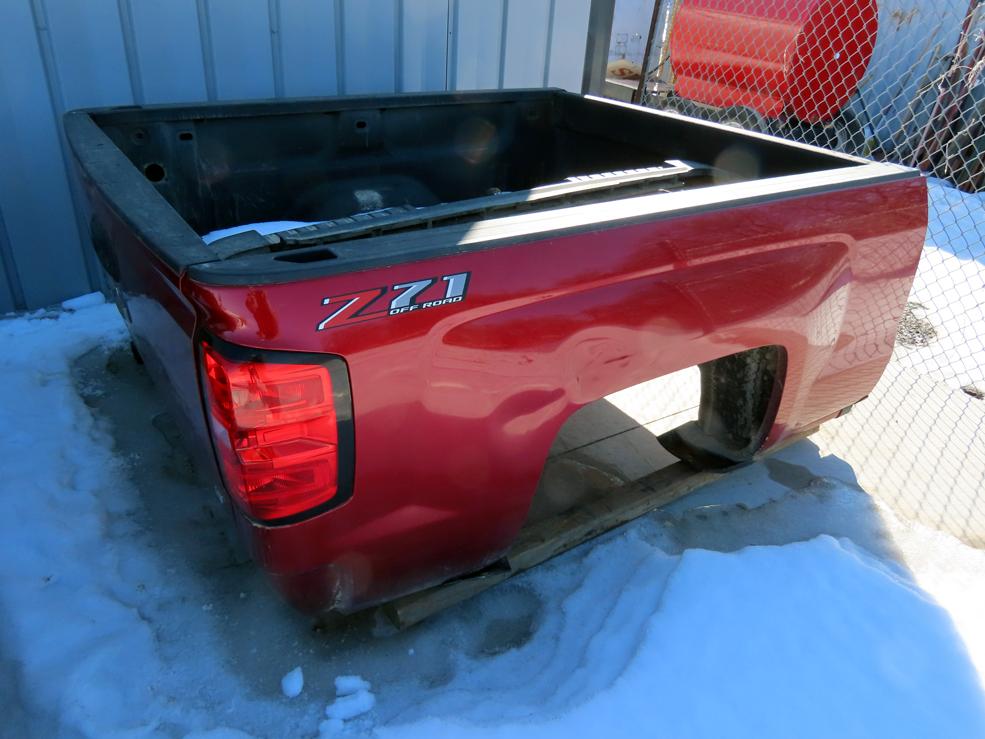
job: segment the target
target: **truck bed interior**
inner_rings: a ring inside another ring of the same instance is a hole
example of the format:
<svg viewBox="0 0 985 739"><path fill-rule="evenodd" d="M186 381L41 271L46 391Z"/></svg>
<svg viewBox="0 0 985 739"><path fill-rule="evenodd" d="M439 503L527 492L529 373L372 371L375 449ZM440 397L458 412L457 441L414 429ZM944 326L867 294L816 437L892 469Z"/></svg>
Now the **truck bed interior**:
<svg viewBox="0 0 985 739"><path fill-rule="evenodd" d="M852 159L716 128L699 127L670 116L652 115L555 90L451 94L127 108L89 112L94 122L132 163L197 234L250 223L287 220L319 222L371 213L383 216L373 227L415 228L435 226L433 217L450 222L496 216L496 211L552 207L590 198L592 202L632 194L801 173L853 165ZM303 240L265 246L270 250L310 245ZM532 189L568 184L531 198ZM666 174L674 164L686 164L684 173Z"/></svg>

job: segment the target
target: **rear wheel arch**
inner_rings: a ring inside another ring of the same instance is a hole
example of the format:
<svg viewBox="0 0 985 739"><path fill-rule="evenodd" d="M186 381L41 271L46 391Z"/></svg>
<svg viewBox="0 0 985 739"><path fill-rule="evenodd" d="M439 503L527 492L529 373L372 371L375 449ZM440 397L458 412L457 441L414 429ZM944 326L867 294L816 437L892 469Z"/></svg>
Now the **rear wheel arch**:
<svg viewBox="0 0 985 739"><path fill-rule="evenodd" d="M784 347L769 345L721 357L699 365L701 376L701 397L697 421L686 423L658 437L661 444L676 457L700 469L725 469L750 463L763 445L773 425L782 394L786 374L787 356Z"/></svg>

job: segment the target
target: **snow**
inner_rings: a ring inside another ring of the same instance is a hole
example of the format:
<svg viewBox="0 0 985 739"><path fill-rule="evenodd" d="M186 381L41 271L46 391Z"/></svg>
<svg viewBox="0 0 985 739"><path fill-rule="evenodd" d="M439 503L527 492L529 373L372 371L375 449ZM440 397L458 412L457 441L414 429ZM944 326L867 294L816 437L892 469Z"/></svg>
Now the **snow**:
<svg viewBox="0 0 985 739"><path fill-rule="evenodd" d="M359 676L353 675L337 676L334 682L337 696L345 696L362 691L369 691L371 687L370 683Z"/></svg>
<svg viewBox="0 0 985 739"><path fill-rule="evenodd" d="M127 335L115 306L103 304L60 313L46 312L0 321L0 341L6 349L0 357L0 470L0 494L5 514L0 520L0 688L6 713L3 731L10 736L164 736L225 728L223 719L254 703L254 695L242 695L233 677L215 678L223 672L220 645L224 636L215 627L218 609L204 611L210 593L185 572L160 559L167 543L150 536L144 498L137 494L127 467L130 461L117 453L107 423L95 417L87 403L98 404L117 388L89 387L84 403L71 362L85 352L115 350L123 357ZM292 730L291 713L271 710L265 721L280 721ZM295 720L306 724L314 720L314 711ZM141 412L138 420L146 430L150 419Z"/></svg>
<svg viewBox="0 0 985 739"><path fill-rule="evenodd" d="M929 178L929 220L927 240L909 298L920 305L918 316L930 321L938 336L926 346L916 347L897 346L895 354L897 361L956 389L971 385L985 390L985 245L981 242L985 229L985 194L967 194L933 178Z"/></svg>
<svg viewBox="0 0 985 739"><path fill-rule="evenodd" d="M967 385L974 385L985 389L985 262L959 258L942 249L928 246L924 249L909 300L924 306L919 314L933 325L937 337L926 346L916 347L896 346L896 359L904 366L911 367L957 389ZM981 230L985 234L985 218Z"/></svg>
<svg viewBox="0 0 985 739"><path fill-rule="evenodd" d="M373 693L367 690L359 690L353 693L340 696L325 708L325 715L330 719L346 721L367 713L375 706L375 697Z"/></svg>
<svg viewBox="0 0 985 739"><path fill-rule="evenodd" d="M319 735L322 739L339 735L345 733L347 726L346 722L369 713L375 705L375 696L371 691L371 684L359 676L353 675L343 675L335 678L335 683L337 699L325 708L326 719L319 724Z"/></svg>
<svg viewBox="0 0 985 739"><path fill-rule="evenodd" d="M282 604L223 528L224 513L169 438L162 402L128 354L126 333L114 307L88 297L62 309L0 320L0 470L0 548L0 690L6 708L3 731L12 736L135 736L228 739L274 736L480 737L683 736L692 737L985 736L985 577L985 554L941 532L901 519L862 491L851 467L806 441L504 584L405 632L395 632L370 613L317 629ZM928 261L982 263L937 249ZM964 331L952 309L946 331Z"/></svg>
<svg viewBox="0 0 985 739"><path fill-rule="evenodd" d="M303 671L300 666L295 668L285 675L281 680L281 689L285 697L290 698L294 698L301 694L304 684Z"/></svg>
<svg viewBox="0 0 985 739"><path fill-rule="evenodd" d="M290 221L286 220L284 221L273 221L239 225L228 228L216 230L202 236L203 241L207 244L210 244L216 240L248 231L254 230L263 235L269 234L313 224L315 222Z"/></svg>
<svg viewBox="0 0 985 739"><path fill-rule="evenodd" d="M379 737L470 736L771 736L985 736L985 709L979 675L985 664L980 639L963 645L960 634L983 632L973 621L985 593L979 574L985 553L892 519L877 520L870 500L844 483L818 479L806 488L751 509L710 504L661 522L648 521L610 538L568 566L548 565L552 572L538 573L538 589L553 594L534 639L520 649L491 660L462 660L454 686L419 710L419 720L378 728ZM840 536L814 535L823 516L831 519L820 524ZM702 492L707 501L719 496L718 484ZM898 543L906 543L898 562L892 556ZM848 533L871 548L869 552L843 535ZM721 547L724 551L694 548L697 544ZM963 615L954 621L942 605ZM976 649L974 663L967 650L973 643ZM750 546L754 540L776 543Z"/></svg>
<svg viewBox="0 0 985 739"><path fill-rule="evenodd" d="M982 229L985 228L985 193L970 194L958 189L946 181L931 177L927 177L929 219L927 244L947 251L961 259L970 259L985 262L985 245L981 240Z"/></svg>
<svg viewBox="0 0 985 739"><path fill-rule="evenodd" d="M345 722L340 719L333 718L322 721L319 725L319 739L326 739L343 734L345 729Z"/></svg>
<svg viewBox="0 0 985 739"><path fill-rule="evenodd" d="M93 292L63 301L60 306L66 310L73 311L102 304L106 301L104 295L100 292Z"/></svg>
<svg viewBox="0 0 985 739"><path fill-rule="evenodd" d="M440 707L441 716L379 731L382 737L478 736L543 737L648 735L701 737L740 736L985 736L981 689L947 614L897 572L847 543L824 537L783 547L750 547L731 554L692 549L672 559L633 535L609 543L589 559L595 598L603 594L610 605L601 621L590 593L582 590L562 603L569 631L579 648L574 654L551 653L535 679L515 691L524 711L508 711L505 723L496 716L515 696L486 690L489 679L506 682L489 674ZM620 579L603 584L613 558L622 555L633 570L623 567ZM584 615L595 628L589 633L579 622ZM527 695L538 696L536 713Z"/></svg>

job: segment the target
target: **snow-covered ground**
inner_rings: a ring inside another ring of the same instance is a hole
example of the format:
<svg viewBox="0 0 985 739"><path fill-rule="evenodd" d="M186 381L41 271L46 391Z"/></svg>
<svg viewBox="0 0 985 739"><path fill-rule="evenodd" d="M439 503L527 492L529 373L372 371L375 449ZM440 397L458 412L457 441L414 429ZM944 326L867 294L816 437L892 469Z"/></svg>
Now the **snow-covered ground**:
<svg viewBox="0 0 985 739"><path fill-rule="evenodd" d="M0 734L7 736L311 737L340 734L392 737L478 736L849 737L985 737L985 577L985 552L895 516L860 490L852 467L807 441L449 611L404 633L395 633L369 613L315 630L278 600L228 537L221 508L199 485L143 372L130 361L115 308L82 299L71 310L0 320L0 471L0 703Z"/></svg>
<svg viewBox="0 0 985 739"><path fill-rule="evenodd" d="M896 346L896 360L901 364L957 389L972 386L985 392L985 225L985 194L966 194L939 180L929 178L929 220L927 240L910 296L916 316L930 322L936 335L926 346Z"/></svg>

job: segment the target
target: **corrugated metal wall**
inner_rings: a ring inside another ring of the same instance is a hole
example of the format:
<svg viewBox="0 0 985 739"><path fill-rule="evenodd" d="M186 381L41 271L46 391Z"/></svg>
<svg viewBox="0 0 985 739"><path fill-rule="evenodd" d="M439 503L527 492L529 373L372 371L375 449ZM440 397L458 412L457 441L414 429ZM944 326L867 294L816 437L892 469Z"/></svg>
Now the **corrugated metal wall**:
<svg viewBox="0 0 985 739"><path fill-rule="evenodd" d="M44 306L99 286L99 269L86 242L86 211L70 163L59 120L65 110L81 107L208 100L551 85L581 90L592 0L0 0L0 313L19 308Z"/></svg>

